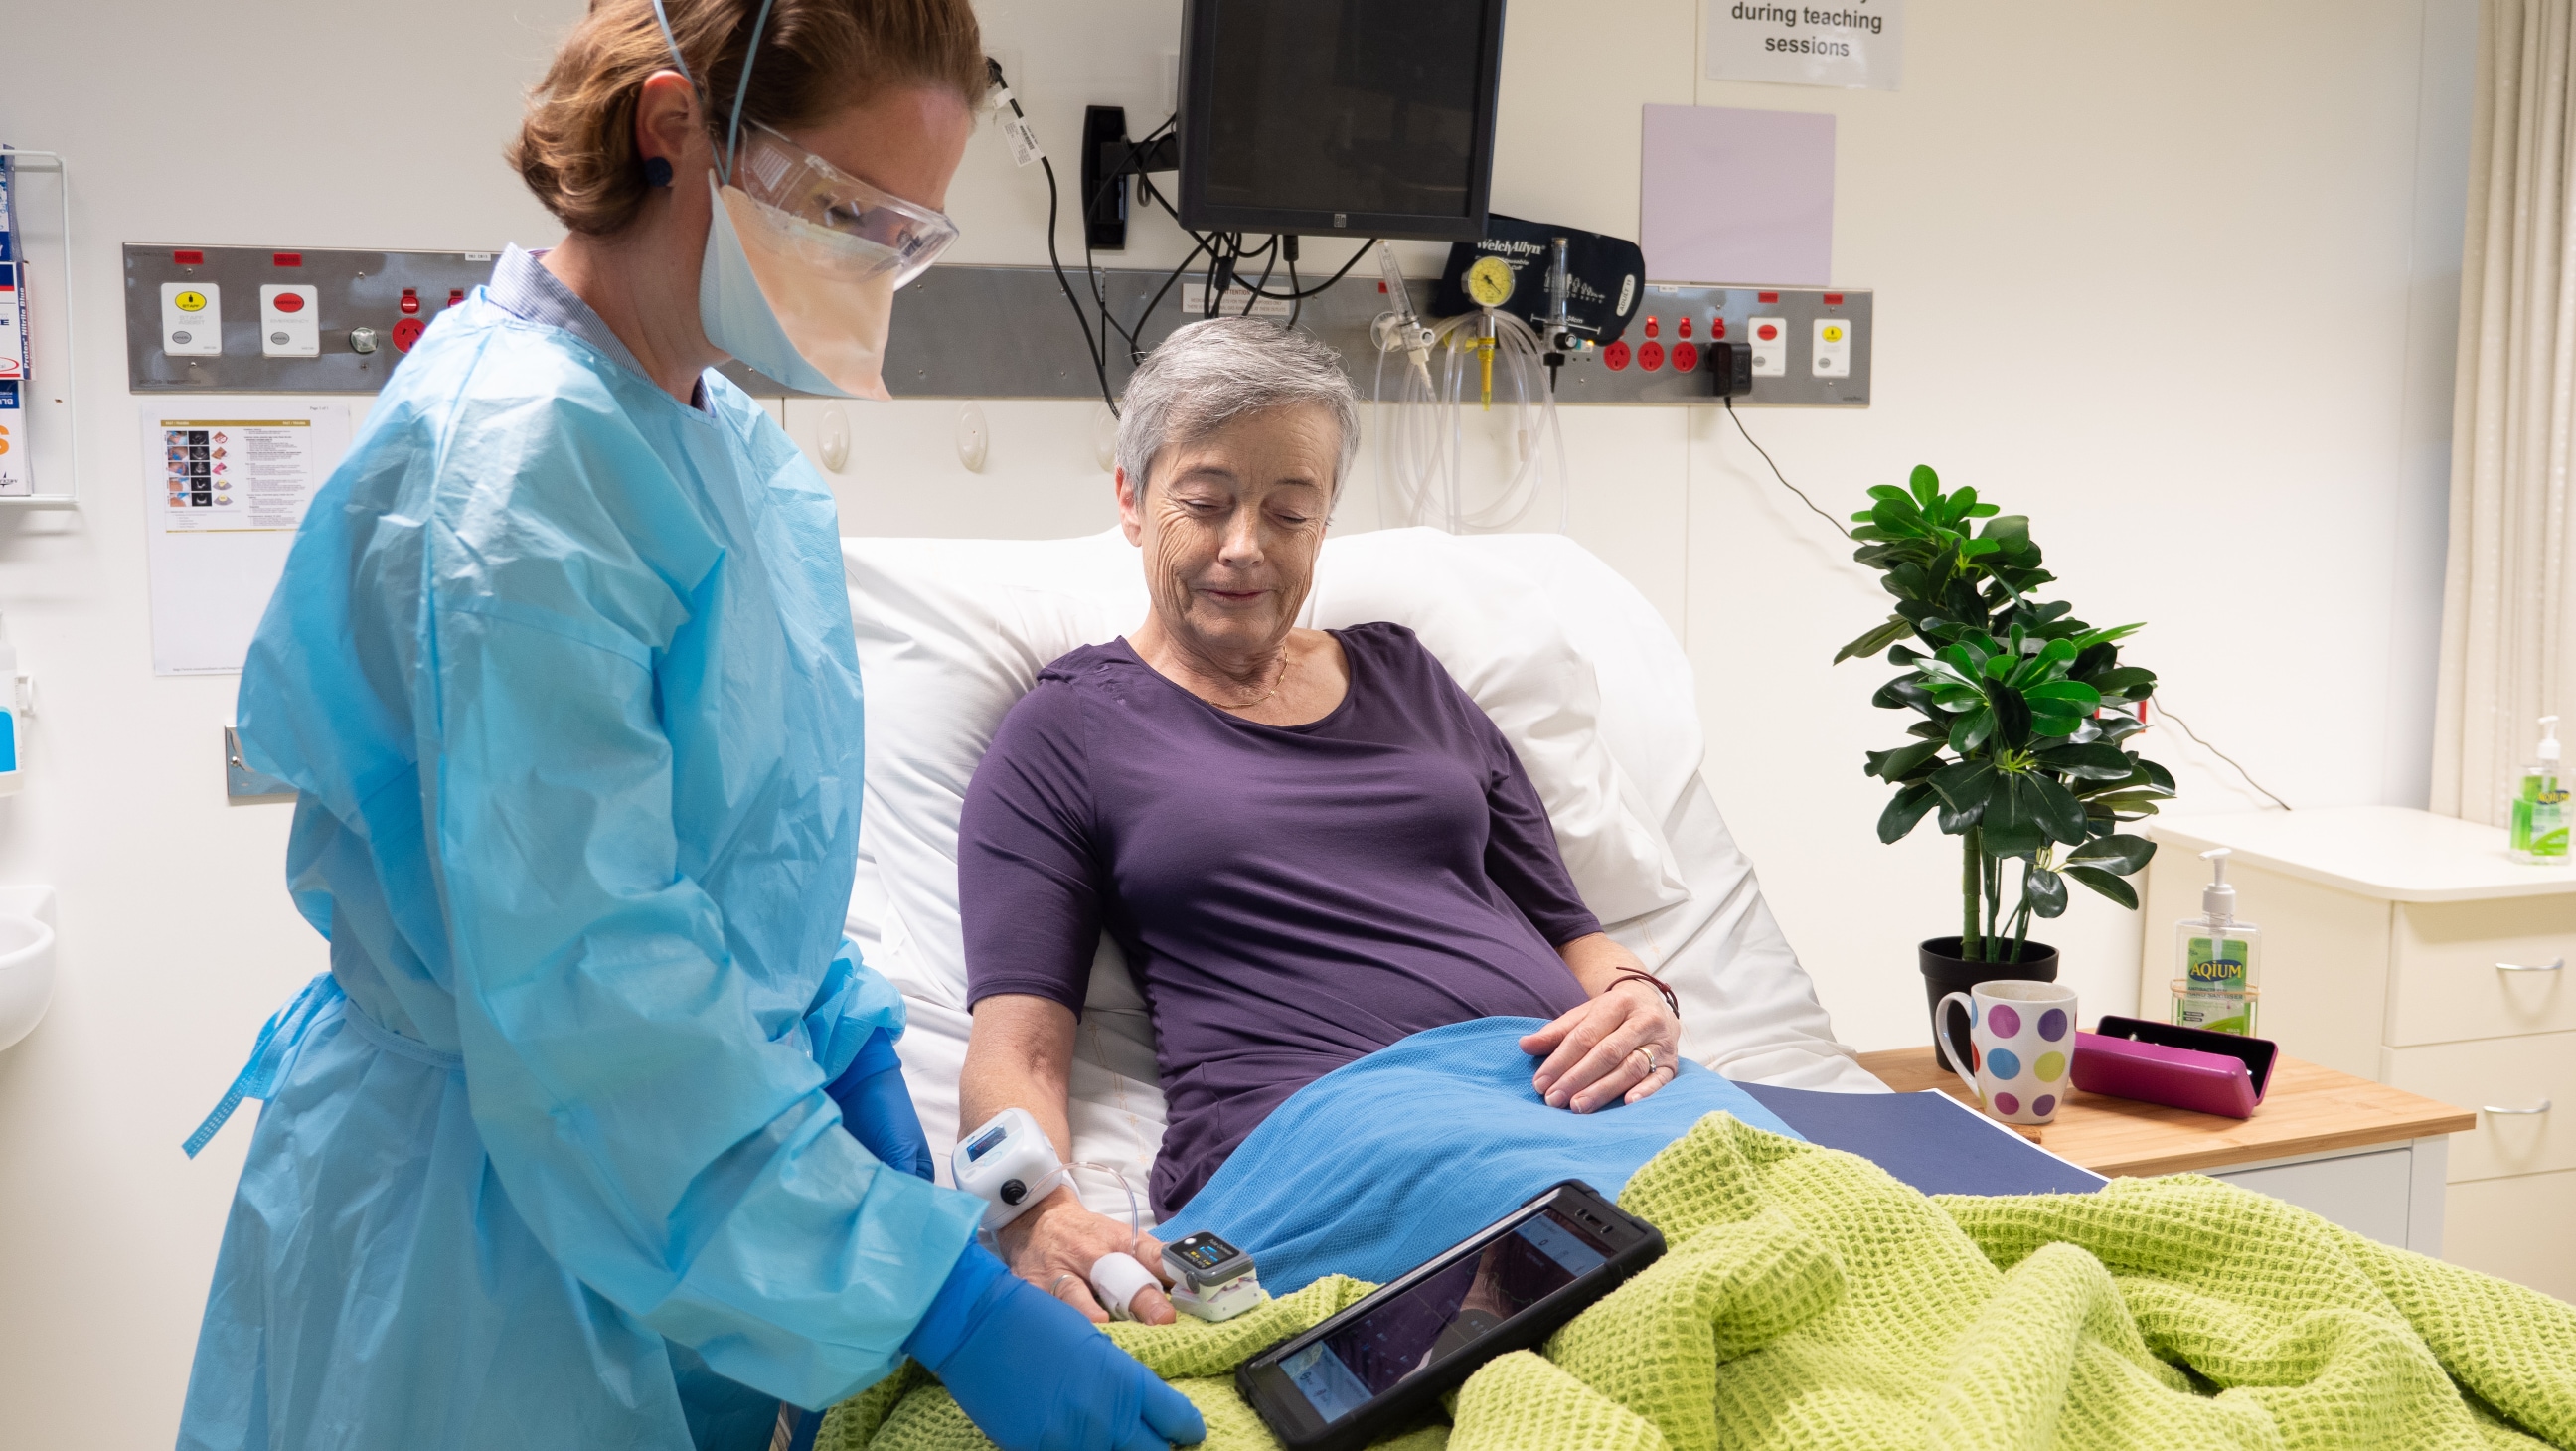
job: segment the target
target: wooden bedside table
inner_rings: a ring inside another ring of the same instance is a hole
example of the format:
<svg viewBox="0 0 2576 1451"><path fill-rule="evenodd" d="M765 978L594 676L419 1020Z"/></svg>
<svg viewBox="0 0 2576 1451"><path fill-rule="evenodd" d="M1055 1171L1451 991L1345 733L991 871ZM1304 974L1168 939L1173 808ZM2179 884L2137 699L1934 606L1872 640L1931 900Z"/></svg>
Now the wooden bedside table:
<svg viewBox="0 0 2576 1451"><path fill-rule="evenodd" d="M2376 1240L2440 1256L2448 1135L2476 1127L2477 1115L2390 1086L2285 1056L2278 1060L2267 1096L2251 1120L2239 1120L2074 1090L2038 1140L2046 1150L2105 1176L2142 1176L2199 1171L2292 1202ZM1957 1076L1939 1065L1928 1047L1859 1054L1861 1065L1897 1092L1936 1089L1976 1107Z"/></svg>

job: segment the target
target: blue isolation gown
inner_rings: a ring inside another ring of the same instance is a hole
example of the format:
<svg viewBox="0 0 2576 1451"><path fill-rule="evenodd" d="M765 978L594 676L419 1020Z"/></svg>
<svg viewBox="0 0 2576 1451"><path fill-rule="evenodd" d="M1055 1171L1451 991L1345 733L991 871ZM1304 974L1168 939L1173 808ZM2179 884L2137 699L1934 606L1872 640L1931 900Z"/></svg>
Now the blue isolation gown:
<svg viewBox="0 0 2576 1451"><path fill-rule="evenodd" d="M831 496L757 404L711 372L695 409L652 386L576 297L514 249L486 289L442 315L392 378L346 460L315 500L251 650L238 705L245 755L300 791L287 868L298 909L329 940L331 969L274 1019L237 1091L267 1098L230 1213L178 1435L182 1448L641 1449L766 1446L781 1400L819 1408L882 1377L973 1231L980 1202L882 1165L844 1131L826 1088L875 1027L901 1028L902 1000L841 938L861 806L861 698Z"/></svg>

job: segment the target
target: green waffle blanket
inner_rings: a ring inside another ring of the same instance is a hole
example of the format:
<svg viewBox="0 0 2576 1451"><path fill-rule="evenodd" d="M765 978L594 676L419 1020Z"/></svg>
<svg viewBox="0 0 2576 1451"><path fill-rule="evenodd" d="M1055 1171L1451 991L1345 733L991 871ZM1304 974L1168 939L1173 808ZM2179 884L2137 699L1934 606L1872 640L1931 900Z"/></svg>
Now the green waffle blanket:
<svg viewBox="0 0 2576 1451"><path fill-rule="evenodd" d="M1658 1263L1569 1324L1540 1353L1509 1354L1482 1367L1450 1401L1446 1420L1381 1444L1407 1451L1712 1451L1716 1448L2452 1448L2576 1446L2576 1308L2521 1287L2373 1242L2290 1205L2201 1176L2119 1181L2092 1195L1926 1198L1858 1157L1770 1135L1716 1113L1637 1173L1619 1202L1664 1231L1670 1249ZM1204 1411L1210 1451L1277 1445L1232 1387L1231 1368L1256 1351L1349 1305L1370 1287L1334 1276L1222 1325L1112 1326L1107 1332ZM816 1451L964 1451L990 1446L928 1375L910 1366L827 1418Z"/></svg>

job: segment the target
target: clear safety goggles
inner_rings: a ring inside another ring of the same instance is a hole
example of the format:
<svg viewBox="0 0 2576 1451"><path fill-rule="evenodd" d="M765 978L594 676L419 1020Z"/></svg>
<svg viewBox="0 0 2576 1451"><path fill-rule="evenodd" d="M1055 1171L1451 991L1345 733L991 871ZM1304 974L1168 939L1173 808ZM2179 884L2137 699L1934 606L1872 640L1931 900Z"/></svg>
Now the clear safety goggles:
<svg viewBox="0 0 2576 1451"><path fill-rule="evenodd" d="M754 122L744 128L729 180L751 198L786 216L795 248L816 265L853 280L869 280L892 271L892 287L901 287L925 271L956 238L958 226L944 213L900 198L836 168L767 126Z"/></svg>

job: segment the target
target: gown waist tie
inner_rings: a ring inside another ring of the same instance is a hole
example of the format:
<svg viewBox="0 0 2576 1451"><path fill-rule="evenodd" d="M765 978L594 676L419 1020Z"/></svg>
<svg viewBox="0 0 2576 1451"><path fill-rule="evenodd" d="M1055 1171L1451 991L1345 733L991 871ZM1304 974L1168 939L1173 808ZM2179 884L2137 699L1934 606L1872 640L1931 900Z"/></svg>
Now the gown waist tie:
<svg viewBox="0 0 2576 1451"><path fill-rule="evenodd" d="M460 1054L446 1053L376 1023L353 1002L328 971L316 975L264 1024L247 1062L216 1106L181 1146L191 1159L216 1135L245 1099L266 1100L285 1076L312 1029L337 1005L348 1027L371 1046L428 1066L452 1071L461 1069L463 1060Z"/></svg>

